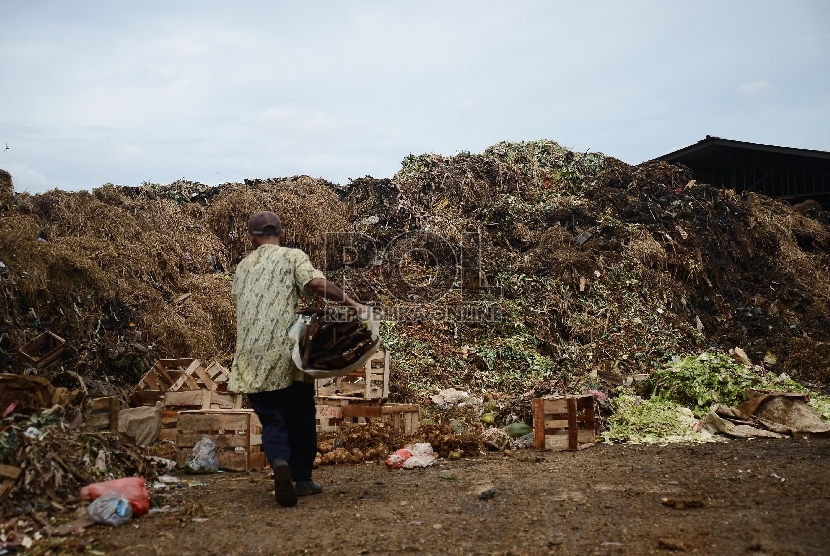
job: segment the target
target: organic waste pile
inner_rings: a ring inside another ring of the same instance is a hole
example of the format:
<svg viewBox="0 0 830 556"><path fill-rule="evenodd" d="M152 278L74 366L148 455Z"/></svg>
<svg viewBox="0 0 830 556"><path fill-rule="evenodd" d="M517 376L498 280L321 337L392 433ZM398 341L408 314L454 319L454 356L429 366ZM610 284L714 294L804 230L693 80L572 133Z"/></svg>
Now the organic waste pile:
<svg viewBox="0 0 830 556"><path fill-rule="evenodd" d="M45 329L68 340L62 360L39 372L46 375L62 367L82 374L92 390L132 384L160 357L195 357L231 361L235 338L235 317L230 290L233 269L248 251L246 224L249 213L266 208L281 215L289 244L304 249L328 277L388 314L380 335L392 356L391 401L427 403L433 393L452 386L493 397L495 422L531 421L530 400L534 395L608 390L628 377L666 367L673 359L741 347L761 373L786 374L810 389L821 390L830 382L830 280L830 216L811 200L793 207L757 194L738 194L695 182L686 168L657 161L631 166L604 154L573 152L550 140L497 144L478 154L408 156L393 179L359 178L342 187L306 176L207 186L182 180L165 186L147 183L137 187L106 185L89 192L13 193L8 174L0 174L0 365L19 373L27 368L15 351Z"/></svg>

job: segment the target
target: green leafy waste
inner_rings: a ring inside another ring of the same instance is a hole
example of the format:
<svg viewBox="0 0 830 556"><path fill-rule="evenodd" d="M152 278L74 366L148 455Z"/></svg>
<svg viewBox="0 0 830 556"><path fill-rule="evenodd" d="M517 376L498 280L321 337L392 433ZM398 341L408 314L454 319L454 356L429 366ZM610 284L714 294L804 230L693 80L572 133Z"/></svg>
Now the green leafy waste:
<svg viewBox="0 0 830 556"><path fill-rule="evenodd" d="M745 401L746 390L751 388L792 392L806 392L810 398L809 405L825 420L830 420L830 396L810 391L784 374L779 377L764 376L722 354L703 354L678 360L653 373L646 385L645 398L639 396L630 388L619 388L611 402L614 413L608 418L608 429L604 435L606 441L643 442L652 442L670 439L704 440L705 434L694 432L691 427L697 419L705 416L715 404L735 406Z"/></svg>
<svg viewBox="0 0 830 556"><path fill-rule="evenodd" d="M681 359L653 373L648 382L652 397L671 401L691 409L696 416L701 417L708 413L713 404L722 404L733 406L745 401L745 391L750 388L763 388L767 383L757 374L747 367L734 361L726 355L704 353L698 356L692 356Z"/></svg>
<svg viewBox="0 0 830 556"><path fill-rule="evenodd" d="M630 389L624 388L618 391L618 395L611 400L614 413L608 418L608 430L603 434L605 441L638 442L655 442L672 438L683 439L693 439L701 435L694 432L690 426L694 420L689 411L677 403L661 398L644 399L636 395Z"/></svg>

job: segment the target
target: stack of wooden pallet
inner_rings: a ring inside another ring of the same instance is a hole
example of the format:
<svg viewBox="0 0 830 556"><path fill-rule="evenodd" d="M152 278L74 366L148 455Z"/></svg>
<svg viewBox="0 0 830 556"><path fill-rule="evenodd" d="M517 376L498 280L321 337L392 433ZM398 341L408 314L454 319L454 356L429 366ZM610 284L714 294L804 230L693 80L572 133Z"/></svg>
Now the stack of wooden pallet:
<svg viewBox="0 0 830 556"><path fill-rule="evenodd" d="M418 429L419 405L385 403L389 393L390 355L389 351L378 351L371 356L365 366L343 377L317 380L316 393L317 427L319 432L336 431L343 423L364 424L374 421L386 422L389 426L410 433Z"/></svg>
<svg viewBox="0 0 830 556"><path fill-rule="evenodd" d="M227 389L229 374L228 370L216 362L205 365L198 359L182 358L180 359L160 359L143 377L130 396L130 400L133 406L163 404L162 423L159 438L163 440L174 440L176 436L176 425L180 411L191 410L223 410L240 409L242 405L242 398L239 394L229 393Z"/></svg>

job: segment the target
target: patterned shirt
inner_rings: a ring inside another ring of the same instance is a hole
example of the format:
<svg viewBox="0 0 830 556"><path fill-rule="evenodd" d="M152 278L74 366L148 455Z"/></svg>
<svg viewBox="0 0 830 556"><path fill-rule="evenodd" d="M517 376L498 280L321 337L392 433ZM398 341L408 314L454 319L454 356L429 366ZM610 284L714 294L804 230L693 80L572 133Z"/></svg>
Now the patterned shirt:
<svg viewBox="0 0 830 556"><path fill-rule="evenodd" d="M313 267L307 255L300 250L275 245L265 244L260 246L240 262L235 273L232 291L235 301L237 321L237 344L228 387L231 392L248 393L276 390L286 388L296 381L311 382L310 378L297 368L291 357L293 343L288 337L288 331L296 320L300 292L310 280L323 277L323 273Z"/></svg>

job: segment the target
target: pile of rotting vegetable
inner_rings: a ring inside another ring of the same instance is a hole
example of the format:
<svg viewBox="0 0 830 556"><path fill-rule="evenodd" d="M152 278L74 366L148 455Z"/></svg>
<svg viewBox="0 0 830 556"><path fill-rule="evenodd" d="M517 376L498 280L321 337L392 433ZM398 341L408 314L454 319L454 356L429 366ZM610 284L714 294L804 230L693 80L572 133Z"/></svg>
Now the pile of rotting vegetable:
<svg viewBox="0 0 830 556"><path fill-rule="evenodd" d="M602 154L573 152L551 141L497 144L480 154L409 156L392 179L360 178L342 187L306 177L260 180L209 187L191 182L131 187L106 185L90 192L3 195L0 205L0 364L19 373L26 367L14 351L46 328L66 338L69 346L57 365L103 383L131 384L159 357L232 358L235 330L230 286L234 267L248 251L245 224L251 211L269 208L282 216L289 245L304 248L317 266L363 300L381 306L391 318L382 328L382 340L392 354L392 400L425 403L431 394L448 387L497 394L499 418L528 420L532 395L583 391L661 368L675 357L742 346L752 361L775 375L786 373L810 388L824 388L830 381L830 284L827 280L830 216L812 201L795 207L752 193L741 195L694 182L686 168L655 161L634 167Z"/></svg>

